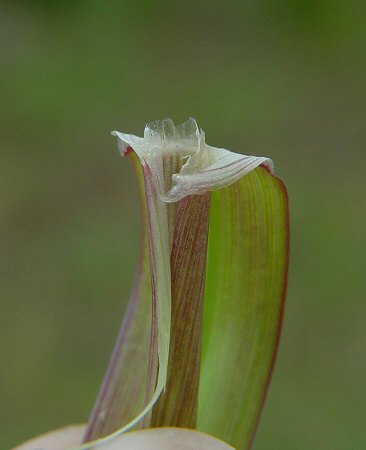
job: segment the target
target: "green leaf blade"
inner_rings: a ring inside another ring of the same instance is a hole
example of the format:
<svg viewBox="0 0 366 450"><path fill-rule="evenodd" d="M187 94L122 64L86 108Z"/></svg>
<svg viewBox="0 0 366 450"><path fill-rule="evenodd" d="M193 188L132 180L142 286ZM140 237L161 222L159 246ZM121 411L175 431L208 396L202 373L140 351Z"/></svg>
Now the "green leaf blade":
<svg viewBox="0 0 366 450"><path fill-rule="evenodd" d="M289 231L287 195L282 182L273 176L263 167L259 167L229 187L212 193L210 230L204 318L203 346L198 419L197 428L219 437L239 449L250 448L263 404L275 358L282 318L287 276Z"/></svg>

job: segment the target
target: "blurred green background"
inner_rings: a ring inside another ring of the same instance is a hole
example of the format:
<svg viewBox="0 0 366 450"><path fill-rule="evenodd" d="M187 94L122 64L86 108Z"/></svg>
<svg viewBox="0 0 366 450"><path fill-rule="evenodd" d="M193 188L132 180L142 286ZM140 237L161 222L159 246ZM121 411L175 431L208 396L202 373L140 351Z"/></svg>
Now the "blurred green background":
<svg viewBox="0 0 366 450"><path fill-rule="evenodd" d="M121 159L109 131L115 129L142 135L144 123L169 116L178 124L193 115L205 131L208 143L249 154L268 155L275 160L278 175L285 180L290 194L292 229L291 265L287 309L279 357L254 450L357 450L366 448L366 367L365 236L366 214L364 173L366 130L366 2L345 0L169 1L67 1L25 0L0 3L0 223L1 269L0 424L1 448L7 449L27 438L70 423L85 422L93 405L122 316L137 262L140 224L137 191L130 161Z"/></svg>

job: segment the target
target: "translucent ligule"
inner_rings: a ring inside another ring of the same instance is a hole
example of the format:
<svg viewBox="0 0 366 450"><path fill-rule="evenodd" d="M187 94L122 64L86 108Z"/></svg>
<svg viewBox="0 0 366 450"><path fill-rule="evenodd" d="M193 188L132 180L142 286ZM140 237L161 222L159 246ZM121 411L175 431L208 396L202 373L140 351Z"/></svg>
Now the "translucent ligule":
<svg viewBox="0 0 366 450"><path fill-rule="evenodd" d="M186 122L176 127L170 118L154 122L146 126L143 138L114 131L112 134L119 138L119 146L122 153L129 145L135 150L143 165L148 165L158 181L159 187L159 193L161 200L168 203L176 202L189 195L202 194L229 186L260 165L265 165L273 172L273 163L269 158L265 157L248 156L235 153L225 149L217 148L207 145L205 141L205 133L199 129L195 120L191 118ZM169 182L165 179L163 162L164 158L178 158L180 162L175 173L171 172Z"/></svg>

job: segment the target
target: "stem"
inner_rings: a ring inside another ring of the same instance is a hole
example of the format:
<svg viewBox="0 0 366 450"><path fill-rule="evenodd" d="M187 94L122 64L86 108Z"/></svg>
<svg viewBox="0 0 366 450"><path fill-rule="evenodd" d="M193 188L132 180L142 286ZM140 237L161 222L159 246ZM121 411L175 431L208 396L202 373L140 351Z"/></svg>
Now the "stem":
<svg viewBox="0 0 366 450"><path fill-rule="evenodd" d="M189 196L180 201L178 205L171 257L172 283L172 322L167 385L165 391L153 409L151 420L151 427L168 426L194 428L196 424L198 400L198 393L201 357L202 330L206 267L210 204L210 194Z"/></svg>

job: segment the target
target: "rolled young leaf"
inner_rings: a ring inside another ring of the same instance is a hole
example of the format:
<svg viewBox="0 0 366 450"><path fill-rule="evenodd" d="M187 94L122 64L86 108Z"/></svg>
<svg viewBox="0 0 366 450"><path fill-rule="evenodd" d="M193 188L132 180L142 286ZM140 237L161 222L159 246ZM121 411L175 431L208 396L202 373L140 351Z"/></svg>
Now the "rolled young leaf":
<svg viewBox="0 0 366 450"><path fill-rule="evenodd" d="M218 436L242 449L248 448L258 419L273 362L278 339L286 275L288 235L286 198L282 184L272 175L273 165L269 158L240 155L205 144L205 136L192 119L176 128L170 119L147 125L143 138L116 132L120 149L125 155L133 149L142 165L146 205L152 291L152 317L149 379L145 391L147 395L145 404L126 425L125 416L120 415L119 428L106 438L83 445L83 449L90 448L134 427L144 419L144 426L149 426L151 411L164 390L164 395L152 412L152 420L156 425L186 424L192 413L192 427L198 400L198 428ZM196 209L184 208L190 197L193 205L211 194L212 198L207 276L204 276L206 251L202 253L197 275L190 268L191 259L204 249L193 242L174 253L174 243L189 239L189 232L200 228L188 215ZM180 319L171 321L173 298L173 319L176 319L174 299L182 298L178 303L187 301L183 311L196 311L202 315L203 299L202 290L206 279L203 337L203 358L200 376L200 345L203 325L190 313L182 314ZM181 329L191 330L194 341L192 351L197 351L198 358L189 353L188 339L182 339ZM110 405L104 403L102 409L116 408L111 399L120 379L110 391ZM187 389L189 378L189 373L194 388L185 397L179 389ZM121 341L119 345L131 348L131 341ZM138 329L138 313L132 329ZM114 366L126 371L126 366L115 363ZM194 275L201 277L201 283L194 282ZM103 436L101 427L94 437ZM118 417L114 416L113 427L118 423ZM116 370L113 375L116 379L119 375ZM128 391L122 389L128 400Z"/></svg>

